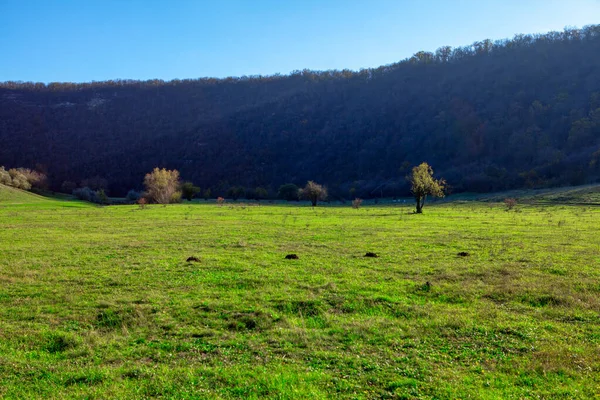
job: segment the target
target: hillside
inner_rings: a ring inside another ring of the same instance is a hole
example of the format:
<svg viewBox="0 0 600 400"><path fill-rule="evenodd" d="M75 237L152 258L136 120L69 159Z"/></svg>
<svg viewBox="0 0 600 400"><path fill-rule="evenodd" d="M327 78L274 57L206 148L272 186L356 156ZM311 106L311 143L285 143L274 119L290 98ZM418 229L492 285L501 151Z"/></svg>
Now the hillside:
<svg viewBox="0 0 600 400"><path fill-rule="evenodd" d="M180 169L183 177L212 190L214 195L224 193L230 185L265 186L273 192L286 181L301 184L310 178L328 185L333 197L350 197L350 190L359 197L406 195L407 187L404 177L410 166L425 160L454 187L454 192L469 191L483 192L513 189L585 184L600 179L600 24L579 30L572 29L540 35L517 35L512 40L496 41L484 40L462 48L439 48L435 53L423 52L396 64L358 71L299 71L288 76L279 76L163 81L120 81L40 84L7 82L0 85L0 165L33 167L40 163L47 170L56 190L64 180L77 181L98 176L109 180L111 195L123 194L129 189L139 187L145 173L156 166Z"/></svg>
<svg viewBox="0 0 600 400"><path fill-rule="evenodd" d="M84 208L95 207L89 203L78 201L73 201L67 196L44 197L37 194L0 184L0 208L12 208L16 207L24 209L34 207L38 210L51 210L59 208Z"/></svg>

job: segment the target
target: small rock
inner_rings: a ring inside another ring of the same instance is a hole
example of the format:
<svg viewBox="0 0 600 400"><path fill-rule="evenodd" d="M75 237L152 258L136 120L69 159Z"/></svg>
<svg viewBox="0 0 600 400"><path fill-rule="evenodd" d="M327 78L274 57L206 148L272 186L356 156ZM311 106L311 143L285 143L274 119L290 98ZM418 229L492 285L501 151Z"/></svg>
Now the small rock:
<svg viewBox="0 0 600 400"><path fill-rule="evenodd" d="M285 256L285 259L299 259L299 257L295 254L289 254Z"/></svg>

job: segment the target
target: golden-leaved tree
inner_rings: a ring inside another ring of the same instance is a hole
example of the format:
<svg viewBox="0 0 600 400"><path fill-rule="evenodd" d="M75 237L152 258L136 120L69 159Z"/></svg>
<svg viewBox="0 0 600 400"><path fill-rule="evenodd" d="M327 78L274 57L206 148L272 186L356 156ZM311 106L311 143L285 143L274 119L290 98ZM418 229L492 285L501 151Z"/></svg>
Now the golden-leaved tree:
<svg viewBox="0 0 600 400"><path fill-rule="evenodd" d="M180 186L180 178L178 170L171 170L155 168L151 173L146 174L144 181L144 183L146 190L145 196L150 200L156 203L162 204L166 204L180 201L181 197Z"/></svg>
<svg viewBox="0 0 600 400"><path fill-rule="evenodd" d="M436 197L444 197L444 191L446 187L446 181L442 179L437 180L433 178L433 169L428 163L424 162L417 166L413 167L411 175L408 178L411 183L411 189L416 201L416 213L421 213L424 206L426 197L429 195Z"/></svg>

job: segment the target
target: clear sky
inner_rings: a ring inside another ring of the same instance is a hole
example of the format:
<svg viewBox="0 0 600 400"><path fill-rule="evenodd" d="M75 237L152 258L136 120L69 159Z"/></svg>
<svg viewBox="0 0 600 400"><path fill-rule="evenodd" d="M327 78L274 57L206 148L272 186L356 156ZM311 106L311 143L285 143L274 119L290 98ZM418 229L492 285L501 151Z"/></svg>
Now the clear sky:
<svg viewBox="0 0 600 400"><path fill-rule="evenodd" d="M457 46L470 44L476 40L509 38L518 33L535 33L600 23L600 0L170 0L0 0L0 81L13 80L50 82L55 81L81 82L111 79L161 79L233 76L284 73L306 68L317 70L374 67L402 60L420 50L432 51L443 45Z"/></svg>

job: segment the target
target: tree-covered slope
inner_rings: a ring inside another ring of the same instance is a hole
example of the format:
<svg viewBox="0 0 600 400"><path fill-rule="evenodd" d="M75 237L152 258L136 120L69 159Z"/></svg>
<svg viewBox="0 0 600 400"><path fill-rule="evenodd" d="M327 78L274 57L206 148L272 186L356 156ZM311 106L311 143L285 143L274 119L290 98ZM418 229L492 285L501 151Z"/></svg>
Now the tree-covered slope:
<svg viewBox="0 0 600 400"><path fill-rule="evenodd" d="M157 165L181 170L182 176L218 194L231 185L276 187L282 183L314 180L329 185L332 196L349 196L349 192L364 197L376 194L392 195L407 192L404 176L410 166L427 160L457 190L485 191L596 182L600 175L600 25L579 30L569 29L544 35L516 35L512 40L478 42L464 48L440 48L434 53L422 52L397 64L359 71L299 71L288 76L162 81L114 81L79 84L44 84L4 82L0 87L0 166L45 166L56 188L65 180L77 181L96 176L106 178L114 195L139 186L144 174Z"/></svg>

